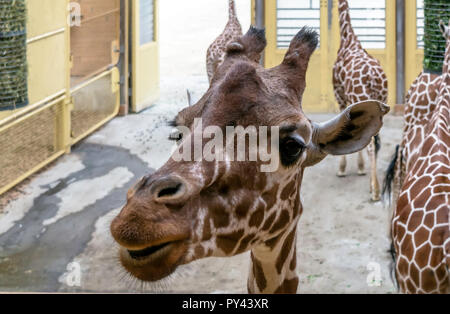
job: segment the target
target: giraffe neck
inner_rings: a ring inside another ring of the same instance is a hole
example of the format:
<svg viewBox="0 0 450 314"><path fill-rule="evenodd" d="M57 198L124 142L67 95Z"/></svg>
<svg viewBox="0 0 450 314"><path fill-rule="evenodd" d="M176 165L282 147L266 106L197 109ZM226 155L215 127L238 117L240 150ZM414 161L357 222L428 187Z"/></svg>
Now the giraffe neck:
<svg viewBox="0 0 450 314"><path fill-rule="evenodd" d="M259 293L269 294L276 293L296 293L299 280L296 271L296 228L297 224L295 221L290 229L281 235L273 248L265 244L259 246L252 249L251 254L251 263L248 281L248 292L252 294Z"/></svg>
<svg viewBox="0 0 450 314"><path fill-rule="evenodd" d="M450 38L447 38L446 43L446 47L444 60L443 67L443 72L442 72L444 76L449 74L450 68Z"/></svg>
<svg viewBox="0 0 450 314"><path fill-rule="evenodd" d="M237 20L237 17L235 5L235 1L233 0L229 0L229 18L230 22L232 20Z"/></svg>
<svg viewBox="0 0 450 314"><path fill-rule="evenodd" d="M339 0L339 21L340 25L341 43L341 47L347 47L353 43L357 42L359 43L352 27L348 3L347 0Z"/></svg>

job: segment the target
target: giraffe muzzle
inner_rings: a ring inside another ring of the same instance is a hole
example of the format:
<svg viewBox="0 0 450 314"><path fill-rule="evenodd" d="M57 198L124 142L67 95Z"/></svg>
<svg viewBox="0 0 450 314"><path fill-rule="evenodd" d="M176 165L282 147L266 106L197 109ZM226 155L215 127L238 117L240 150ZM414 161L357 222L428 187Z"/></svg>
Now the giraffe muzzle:
<svg viewBox="0 0 450 314"><path fill-rule="evenodd" d="M183 260L187 247L185 241L180 240L178 241L166 242L158 245L150 246L141 250L130 250L122 247L120 251L120 260L122 265L128 272L139 280L151 282L160 280L168 276L174 272L179 265L183 264Z"/></svg>

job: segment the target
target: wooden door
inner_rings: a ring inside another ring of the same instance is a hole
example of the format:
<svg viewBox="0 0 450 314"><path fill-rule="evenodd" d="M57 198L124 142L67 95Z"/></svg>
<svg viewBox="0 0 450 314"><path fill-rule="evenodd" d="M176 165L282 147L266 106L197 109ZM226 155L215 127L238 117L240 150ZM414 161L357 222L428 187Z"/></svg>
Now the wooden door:
<svg viewBox="0 0 450 314"><path fill-rule="evenodd" d="M159 49L158 26L158 0L136 0L131 3L132 20L131 21L132 25L131 30L131 82L130 86L131 90L131 106L133 112L138 112L152 105L159 96Z"/></svg>

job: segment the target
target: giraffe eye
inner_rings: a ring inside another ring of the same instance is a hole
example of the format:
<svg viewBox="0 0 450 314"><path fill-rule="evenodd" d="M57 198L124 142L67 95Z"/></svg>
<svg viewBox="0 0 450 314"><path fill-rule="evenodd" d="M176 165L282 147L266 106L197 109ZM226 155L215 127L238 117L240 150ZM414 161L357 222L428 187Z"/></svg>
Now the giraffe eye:
<svg viewBox="0 0 450 314"><path fill-rule="evenodd" d="M281 140L280 147L280 153L281 161L284 166L290 166L297 161L305 150L306 146L302 139L298 136L290 136Z"/></svg>
<svg viewBox="0 0 450 314"><path fill-rule="evenodd" d="M181 141L183 137L183 133L178 130L176 130L172 132L169 136L169 140L173 141L177 141L177 142Z"/></svg>

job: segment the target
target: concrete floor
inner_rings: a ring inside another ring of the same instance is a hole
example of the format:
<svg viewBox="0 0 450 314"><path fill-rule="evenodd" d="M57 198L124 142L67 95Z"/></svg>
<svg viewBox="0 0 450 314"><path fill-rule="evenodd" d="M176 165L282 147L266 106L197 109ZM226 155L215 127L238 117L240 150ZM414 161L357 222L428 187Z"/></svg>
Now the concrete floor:
<svg viewBox="0 0 450 314"><path fill-rule="evenodd" d="M109 233L109 223L124 203L127 189L141 176L160 166L170 154L171 144L165 139L170 130L165 123L173 115L162 103L143 113L116 119L76 147L71 155L64 156L49 169L34 178L24 189L24 195L7 205L0 217L0 291L83 291L94 292L141 291L141 285L125 276L117 262L116 249ZM389 293L394 291L390 276L389 240L387 233L389 218L388 211L379 203L370 203L368 177L356 176L356 159L351 155L348 178L338 178L334 175L338 162L337 158L329 157L320 164L307 170L303 183L304 214L300 221L298 240L299 272L301 280L299 293ZM233 258L209 258L184 267L166 283L146 287L145 291L188 292L245 292L249 258L247 253ZM401 119L389 116L381 133L383 144L379 160L380 177L386 167L394 145L400 138ZM77 262L81 267L81 287L69 287L64 275L70 262ZM369 271L366 267L373 262L380 264L382 283L380 287L369 287L366 282ZM316 121L332 115L310 115Z"/></svg>
<svg viewBox="0 0 450 314"><path fill-rule="evenodd" d="M216 1L208 16L193 23L189 14L197 14L210 0L191 1L173 0L161 1L161 99L156 105L140 114L115 119L74 148L72 154L62 157L50 167L21 186L20 197L15 190L3 197L14 198L0 212L0 291L161 292L245 292L249 259L248 252L232 258L208 258L183 267L167 281L153 285L143 286L125 275L118 264L117 251L108 230L110 222L124 204L126 192L137 179L162 165L169 156L173 144L166 140L171 128L165 123L187 104L186 89L191 89L195 100L199 98L207 87L203 58L208 44L223 29L225 1ZM300 293L395 293L390 274L389 239L387 235L389 220L388 210L379 203L369 202L369 178L356 176L356 158L352 155L349 161L349 176L341 179L335 176L339 159L329 157L320 164L306 171L302 189L304 212L299 225L298 244ZM402 118L388 116L381 132L382 147L378 167L381 178L393 151L401 136ZM367 281L371 265L379 265L382 283L378 286L368 286ZM72 265L81 265L81 280L79 286L70 286L73 270ZM245 1L238 1L245 29L248 25ZM333 116L329 115L309 115L314 120L320 121ZM194 28L185 36L177 36L182 28ZM181 59L178 54L181 50L187 52ZM174 16L178 17L177 23L173 23ZM204 26L218 24L216 28Z"/></svg>

